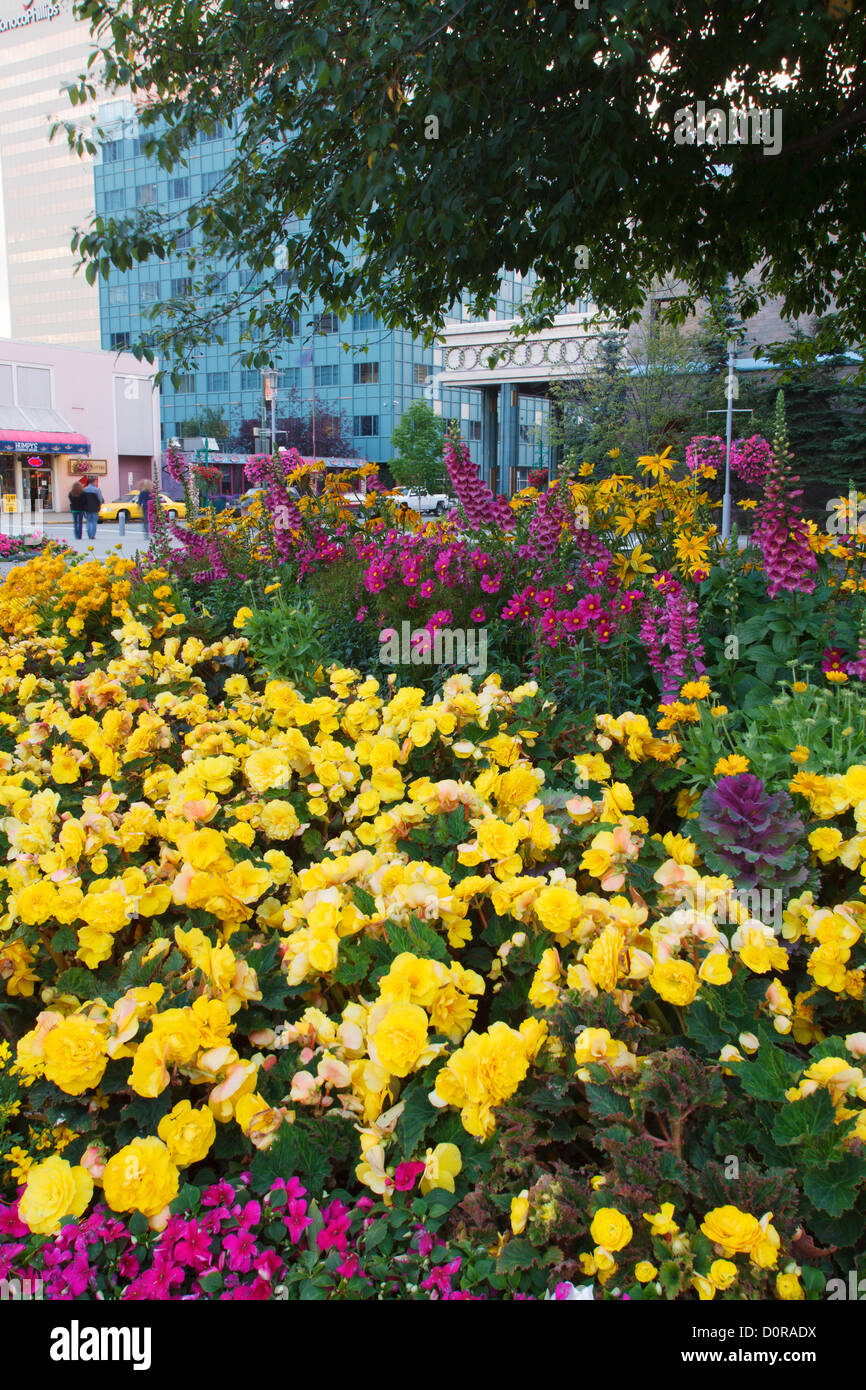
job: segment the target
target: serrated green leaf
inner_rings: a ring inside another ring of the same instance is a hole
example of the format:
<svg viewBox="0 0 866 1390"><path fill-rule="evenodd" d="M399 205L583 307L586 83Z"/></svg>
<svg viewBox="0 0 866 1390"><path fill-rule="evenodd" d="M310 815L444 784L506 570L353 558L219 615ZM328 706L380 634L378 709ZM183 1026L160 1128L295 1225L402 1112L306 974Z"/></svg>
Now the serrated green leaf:
<svg viewBox="0 0 866 1390"><path fill-rule="evenodd" d="M861 1157L848 1153L841 1161L807 1172L803 1180L804 1191L817 1208L835 1217L840 1217L854 1205L859 1189L866 1180L866 1167Z"/></svg>
<svg viewBox="0 0 866 1390"><path fill-rule="evenodd" d="M824 1089L820 1089L802 1099L787 1103L773 1126L773 1138L779 1145L802 1145L815 1140L833 1128L835 1121L834 1108L828 1092Z"/></svg>
<svg viewBox="0 0 866 1390"><path fill-rule="evenodd" d="M439 1111L431 1105L428 1096L431 1086L422 1082L413 1082L403 1094L404 1109L399 1118L395 1132L403 1158L408 1160L415 1155L427 1130L438 1117Z"/></svg>

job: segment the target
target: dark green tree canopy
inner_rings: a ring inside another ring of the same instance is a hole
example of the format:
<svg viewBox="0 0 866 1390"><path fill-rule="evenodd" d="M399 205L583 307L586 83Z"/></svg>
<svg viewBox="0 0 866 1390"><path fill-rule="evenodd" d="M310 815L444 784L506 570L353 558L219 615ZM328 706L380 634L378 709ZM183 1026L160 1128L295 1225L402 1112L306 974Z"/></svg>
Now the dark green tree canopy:
<svg viewBox="0 0 866 1390"><path fill-rule="evenodd" d="M748 317L762 296L780 295L791 315L827 311L839 342L866 338L864 151L866 9L847 14L838 0L591 0L583 8L562 0L294 0L281 10L273 0L76 0L75 11L95 28L90 71L71 93L77 103L95 95L97 78L146 100L152 154L166 169L182 163L196 135L220 122L239 121L239 152L225 180L173 226L146 208L125 221L97 220L76 239L91 276L171 253L176 235L191 221L198 282L191 298L164 309L156 347L182 365L194 360L196 344L216 337L223 314L243 308L253 329L246 362L262 366L300 308L316 298L338 313L368 307L386 324L430 333L463 293L482 314L492 304L502 267L539 276L526 324L539 325L564 304L588 293L601 308L633 317L658 276L677 275L697 297L716 298L731 274L737 311ZM782 113L778 154L746 139L739 143L676 143L681 111L700 102L728 113L731 107ZM208 266L225 257L241 268L241 287L228 295ZM84 149L90 138L70 130L70 139ZM758 287L745 280L759 266Z"/></svg>

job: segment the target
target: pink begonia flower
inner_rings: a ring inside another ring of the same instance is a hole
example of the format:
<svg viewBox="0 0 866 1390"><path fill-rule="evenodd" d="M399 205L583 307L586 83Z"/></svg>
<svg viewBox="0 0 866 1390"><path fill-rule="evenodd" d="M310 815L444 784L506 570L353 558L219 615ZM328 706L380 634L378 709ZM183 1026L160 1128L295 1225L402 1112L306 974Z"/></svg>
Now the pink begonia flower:
<svg viewBox="0 0 866 1390"><path fill-rule="evenodd" d="M404 1162L397 1165L394 1177L394 1188L399 1191L410 1191L415 1185L418 1179L425 1172L425 1163L417 1162Z"/></svg>

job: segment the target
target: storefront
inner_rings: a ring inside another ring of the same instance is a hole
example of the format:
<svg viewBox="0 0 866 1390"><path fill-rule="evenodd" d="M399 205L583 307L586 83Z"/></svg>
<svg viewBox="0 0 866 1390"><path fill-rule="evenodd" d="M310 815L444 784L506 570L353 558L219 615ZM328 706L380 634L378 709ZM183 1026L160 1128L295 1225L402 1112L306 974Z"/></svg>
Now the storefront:
<svg viewBox="0 0 866 1390"><path fill-rule="evenodd" d="M46 511L66 510L68 492L76 478L81 476L83 467L94 472L107 472L107 460L89 460L90 442L84 435L71 432L51 434L43 432L30 439L16 439L6 434L0 434L0 474L3 498L10 499L14 496L23 510L33 510L39 506ZM12 504L8 501L3 504L9 509Z"/></svg>

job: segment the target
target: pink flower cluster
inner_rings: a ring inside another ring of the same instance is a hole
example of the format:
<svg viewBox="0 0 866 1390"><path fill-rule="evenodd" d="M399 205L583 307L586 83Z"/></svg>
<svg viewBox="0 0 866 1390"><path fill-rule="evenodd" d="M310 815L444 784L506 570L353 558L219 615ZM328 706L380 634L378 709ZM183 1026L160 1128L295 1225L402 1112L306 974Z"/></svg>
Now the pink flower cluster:
<svg viewBox="0 0 866 1390"><path fill-rule="evenodd" d="M507 499L501 496L495 497L488 486L481 478L476 465L472 461L468 445L449 434L446 438L444 449L444 460L453 488L463 507L470 525L474 528L493 526L503 529L512 529L514 524L513 514Z"/></svg>
<svg viewBox="0 0 866 1390"><path fill-rule="evenodd" d="M245 473L250 485L264 488L263 504L274 522L274 543L277 554L285 560L292 556L294 547L291 533L303 530L303 520L301 512L288 490L287 480L290 475L303 466L303 460L296 448L279 450L275 458L262 454L253 457L245 464Z"/></svg>
<svg viewBox="0 0 866 1390"><path fill-rule="evenodd" d="M606 558L591 564L587 561L581 567L581 578L588 584L597 586L577 599L575 580L541 588L531 583L514 595L502 611L503 619L531 625L537 630L547 646L554 649L574 642L578 634L589 629L600 644L607 644L643 596L640 590L621 590L615 573L610 570Z"/></svg>
<svg viewBox="0 0 866 1390"><path fill-rule="evenodd" d="M754 535L762 554L769 598L774 599L780 591L814 593L817 571L817 559L809 543L808 526L792 505L794 500L802 495L802 490L790 486L799 480L790 471L786 458L771 456L764 487L764 496L756 511L757 524Z"/></svg>
<svg viewBox="0 0 866 1390"><path fill-rule="evenodd" d="M754 485L762 484L772 463L772 449L770 443L762 436L754 435L747 439L734 441L731 448L731 467L734 473L745 482Z"/></svg>
<svg viewBox="0 0 866 1390"><path fill-rule="evenodd" d="M503 578L502 571L495 568L492 556L481 547L471 547L461 540L444 543L436 537L411 534L392 530L374 542L364 543L356 540L355 546L358 556L367 562L362 577L363 588L370 594L381 594L393 580L411 591L407 605L414 610L420 602L432 598L438 588L469 590L477 585L484 593L493 595L499 592Z"/></svg>
<svg viewBox="0 0 866 1390"><path fill-rule="evenodd" d="M690 472L694 473L706 467L724 469L726 460L726 443L720 436L694 436L686 447L686 465Z"/></svg>
<svg viewBox="0 0 866 1390"><path fill-rule="evenodd" d="M333 1293L344 1279L360 1279L390 1296L408 1296L407 1286L421 1289L433 1300L486 1299L492 1291L473 1292L455 1287L463 1262L460 1254L444 1260L437 1253L446 1250L446 1242L410 1216L408 1244L383 1284L381 1267L371 1268L368 1262L376 1243L370 1237L371 1228L389 1216L367 1193L348 1205L336 1196L317 1209L297 1176L275 1179L263 1197L250 1195L248 1172L231 1182L222 1180L203 1189L194 1214L173 1214L160 1234L132 1237L127 1218L119 1218L101 1203L86 1217L66 1224L52 1236L35 1240L18 1216L18 1201L0 1207L0 1278L40 1281L45 1299L67 1301L88 1298L116 1298L133 1301L186 1301L206 1299L260 1301L274 1298L279 1283L310 1274L309 1252L314 1251ZM403 1162L396 1167L393 1193L412 1193L426 1168L423 1162Z"/></svg>
<svg viewBox="0 0 866 1390"><path fill-rule="evenodd" d="M655 589L663 596L660 606L648 603L644 611L639 631L651 668L662 677L663 699L673 698L692 675L700 675L706 670L704 651L699 634L697 602L687 597L682 585L667 572L656 577L653 582Z"/></svg>
<svg viewBox="0 0 866 1390"><path fill-rule="evenodd" d="M544 493L537 498L529 524L528 535L528 542L537 557L552 557L556 552L564 521L561 493L557 488Z"/></svg>

